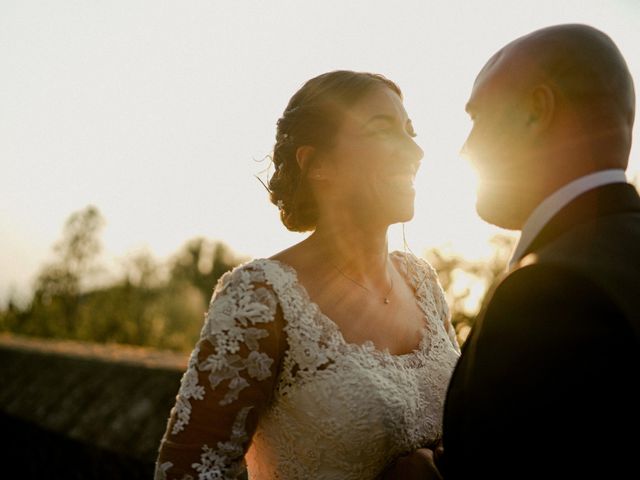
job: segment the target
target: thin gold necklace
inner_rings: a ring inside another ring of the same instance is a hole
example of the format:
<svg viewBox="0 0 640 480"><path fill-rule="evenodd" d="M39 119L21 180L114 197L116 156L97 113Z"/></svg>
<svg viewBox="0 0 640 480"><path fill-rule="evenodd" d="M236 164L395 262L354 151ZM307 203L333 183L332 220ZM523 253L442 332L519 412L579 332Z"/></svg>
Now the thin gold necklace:
<svg viewBox="0 0 640 480"><path fill-rule="evenodd" d="M343 276L358 286L366 291L370 294L375 296L375 293L371 291L371 290L347 275L339 268L334 264L332 262L332 266ZM382 300L384 305L390 304L389 295L394 287L393 276L391 274L390 279L391 284L389 289L384 296Z"/></svg>

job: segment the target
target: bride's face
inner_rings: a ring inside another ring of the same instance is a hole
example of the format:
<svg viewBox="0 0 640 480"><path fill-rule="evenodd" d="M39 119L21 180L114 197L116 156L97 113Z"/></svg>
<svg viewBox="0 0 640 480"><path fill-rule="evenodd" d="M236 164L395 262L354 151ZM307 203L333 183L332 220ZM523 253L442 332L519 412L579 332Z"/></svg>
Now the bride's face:
<svg viewBox="0 0 640 480"><path fill-rule="evenodd" d="M424 152L414 141L415 133L399 96L389 88L380 87L365 95L362 99L346 112L339 130L329 151L323 154L323 168L328 185L324 192L330 199L329 207L350 215L357 223L383 226L409 220L413 217L415 192L413 182Z"/></svg>

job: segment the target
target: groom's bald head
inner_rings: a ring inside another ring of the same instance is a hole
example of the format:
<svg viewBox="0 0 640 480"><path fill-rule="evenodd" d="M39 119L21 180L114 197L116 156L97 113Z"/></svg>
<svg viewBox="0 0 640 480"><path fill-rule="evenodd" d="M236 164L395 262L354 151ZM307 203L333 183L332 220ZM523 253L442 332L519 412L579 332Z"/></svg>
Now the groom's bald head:
<svg viewBox="0 0 640 480"><path fill-rule="evenodd" d="M590 26L570 24L545 28L514 40L499 51L489 60L477 77L467 108L475 122L464 149L478 168L481 184L478 201L479 214L491 222L509 228L518 228L531 211L543 198L572 179L595 171L613 168L627 168L635 110L635 95L632 79L625 61L614 42L604 33Z"/></svg>
<svg viewBox="0 0 640 480"><path fill-rule="evenodd" d="M570 105L592 120L598 120L599 116L614 117L630 127L633 125L635 110L635 95L633 81L624 58L611 38L602 32L588 25L573 24L555 26L542 29L520 38L510 44L501 51L506 60L518 62L528 70L523 75L530 85L545 80L551 82Z"/></svg>

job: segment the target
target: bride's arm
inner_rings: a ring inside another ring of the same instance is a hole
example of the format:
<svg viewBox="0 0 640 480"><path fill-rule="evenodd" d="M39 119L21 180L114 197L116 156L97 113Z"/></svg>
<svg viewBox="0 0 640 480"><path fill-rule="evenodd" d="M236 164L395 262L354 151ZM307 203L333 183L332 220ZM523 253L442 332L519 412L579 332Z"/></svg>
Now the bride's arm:
<svg viewBox="0 0 640 480"><path fill-rule="evenodd" d="M268 285L256 282L252 272L241 269L225 276L216 288L199 341L191 356L187 370L184 375L160 448L155 475L156 480L199 478L235 478L244 471L244 455L257 424L261 412L269 402L274 390L279 363L283 355L286 342L283 336L283 317L275 295Z"/></svg>

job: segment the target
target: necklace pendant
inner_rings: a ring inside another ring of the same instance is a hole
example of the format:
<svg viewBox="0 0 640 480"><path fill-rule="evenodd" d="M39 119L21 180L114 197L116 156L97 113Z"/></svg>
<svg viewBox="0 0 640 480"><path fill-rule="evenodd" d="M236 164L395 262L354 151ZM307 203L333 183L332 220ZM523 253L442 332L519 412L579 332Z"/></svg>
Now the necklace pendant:
<svg viewBox="0 0 640 480"><path fill-rule="evenodd" d="M384 299L384 304L389 304L390 302L390 301L386 296Z"/></svg>

